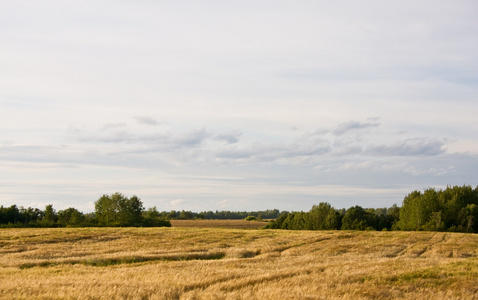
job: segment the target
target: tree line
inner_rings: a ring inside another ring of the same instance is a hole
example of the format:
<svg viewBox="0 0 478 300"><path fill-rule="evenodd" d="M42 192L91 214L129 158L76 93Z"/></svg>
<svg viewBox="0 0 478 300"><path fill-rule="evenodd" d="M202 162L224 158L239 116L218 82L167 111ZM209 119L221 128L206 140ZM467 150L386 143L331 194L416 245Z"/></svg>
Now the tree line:
<svg viewBox="0 0 478 300"><path fill-rule="evenodd" d="M245 219L248 217L253 217L257 220L258 219L273 219L277 218L281 215L289 213L288 211L281 211L277 209L268 209L270 210L256 211L231 211L227 210L217 211L203 211L198 213L196 212L181 210L183 211L162 211L160 216L170 219L185 219L189 220L196 219L207 219L224 220Z"/></svg>
<svg viewBox="0 0 478 300"><path fill-rule="evenodd" d="M25 208L14 205L8 207L0 206L0 227L56 227L75 226L79 227L92 226L142 226L146 227L171 226L170 220L175 219L273 219L263 228L276 229L303 230L408 230L448 231L471 232L478 233L478 187L465 186L450 186L443 190L428 188L422 192L416 190L405 196L401 207L394 205L388 208L363 208L359 206L354 206L347 209L336 209L324 201L314 206L307 212L296 212L280 211L276 209L250 212L214 211L205 211L197 213L190 211L158 211L156 207L145 209L141 200L137 196L127 197L120 193L101 196L95 203L95 212L85 214L72 207L57 212L51 205L47 205L44 210L33 208Z"/></svg>
<svg viewBox="0 0 478 300"><path fill-rule="evenodd" d="M0 227L84 227L103 226L114 227L118 226L127 227L171 227L170 221L159 213L155 207L145 209L141 200L136 195L129 198L119 192L114 194L101 196L95 203L95 212L91 213L85 214L72 207L57 212L51 204L46 206L44 211L36 208L25 208L14 205L8 207L0 206Z"/></svg>
<svg viewBox="0 0 478 300"><path fill-rule="evenodd" d="M337 210L328 203L321 203L313 206L309 212L291 212L269 222L265 227L272 229L307 230L372 230L441 231L471 232L478 233L478 187L465 186L450 186L443 190L438 190L430 187L422 192L416 190L405 196L401 207L394 205L389 208L363 208L359 206L354 206L347 209Z"/></svg>
<svg viewBox="0 0 478 300"><path fill-rule="evenodd" d="M213 219L245 219L252 216L258 220L263 219L273 219L290 212L276 209L250 212L244 211L204 211L199 213L190 211L158 211L156 207L145 209L142 201L136 195L129 198L120 193L115 193L111 195L102 195L95 203L95 212L85 214L72 207L62 210L56 211L51 204L47 205L44 210L36 208L25 208L14 205L8 207L0 206L0 227L81 227L100 226L117 227L115 226L146 227L171 226L170 220Z"/></svg>

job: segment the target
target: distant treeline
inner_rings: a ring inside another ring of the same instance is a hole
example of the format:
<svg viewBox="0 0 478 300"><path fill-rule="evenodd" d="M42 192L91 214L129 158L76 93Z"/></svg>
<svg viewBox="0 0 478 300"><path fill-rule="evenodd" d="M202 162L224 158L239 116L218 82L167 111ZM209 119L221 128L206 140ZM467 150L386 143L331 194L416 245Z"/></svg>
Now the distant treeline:
<svg viewBox="0 0 478 300"><path fill-rule="evenodd" d="M213 219L224 220L241 219L245 219L252 216L256 219L276 219L281 215L288 214L288 211L280 211L277 209L270 209L272 210L256 211L249 212L245 211L220 211L216 210L215 212L211 211L205 211L197 213L190 211L179 211L161 212L161 215L169 219Z"/></svg>
<svg viewBox="0 0 478 300"><path fill-rule="evenodd" d="M33 208L19 208L15 205L8 207L0 206L0 227L57 227L74 226L78 227L97 226L141 226L146 227L171 226L170 219L241 219L254 220L272 219L264 228L275 229L306 230L403 230L454 231L478 233L478 186L474 189L470 186L455 186L440 190L429 188L423 191L413 191L404 198L401 208L395 205L389 208L363 208L359 206L355 206L348 209L335 209L328 203L323 202L313 206L309 212L294 212L280 211L276 209L270 210L250 212L216 211L206 211L197 213L189 211L165 211L159 212L156 207L145 209L141 200L136 195L129 198L119 193L104 195L95 202L95 213L84 214L73 207L57 212L51 205L47 205L44 210Z"/></svg>
<svg viewBox="0 0 478 300"><path fill-rule="evenodd" d="M26 208L15 205L8 207L0 206L0 227L87 227L102 226L115 227L119 226L124 227L150 227L171 226L170 220L175 219L244 219L252 216L256 219L274 219L289 212L276 210L278 209L253 212L214 211L206 211L198 213L184 210L180 211L163 211L159 212L156 207L145 209L141 200L136 195L129 198L120 193L115 193L111 195L104 195L95 202L95 212L85 214L73 207L63 210L56 211L52 205L47 205L44 210L36 208Z"/></svg>
<svg viewBox="0 0 478 300"><path fill-rule="evenodd" d="M474 189L470 186L447 187L444 191L428 187L424 192L414 191L406 196L401 207L395 205L389 208L370 208L366 209L359 206L339 210L335 209L328 203L322 203L313 206L309 212L294 212L283 215L269 223L265 228L278 229L306 230L396 230L417 231L421 230L432 231L447 231L470 232L478 233L478 186Z"/></svg>
<svg viewBox="0 0 478 300"><path fill-rule="evenodd" d="M15 205L8 207L0 206L0 227L83 227L104 226L113 227L117 226L168 227L172 226L170 221L162 216L155 207L145 210L142 202L136 195L129 198L120 193L116 193L111 195L104 195L95 202L95 213L84 214L73 207L64 210L56 211L51 205L47 205L44 210L33 208L19 208Z"/></svg>

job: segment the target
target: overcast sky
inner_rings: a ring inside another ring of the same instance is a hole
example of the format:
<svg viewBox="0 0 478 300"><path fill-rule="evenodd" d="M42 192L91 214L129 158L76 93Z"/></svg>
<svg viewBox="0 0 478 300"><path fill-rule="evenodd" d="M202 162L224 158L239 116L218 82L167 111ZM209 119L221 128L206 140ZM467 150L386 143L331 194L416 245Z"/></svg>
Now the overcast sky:
<svg viewBox="0 0 478 300"><path fill-rule="evenodd" d="M73 206L85 212L94 210L94 203L101 195L117 192L141 197L146 207L157 206L159 210L257 210L277 208L283 210L309 210L314 203L328 202L338 209L358 205L365 207L387 207L401 203L407 193L429 187L444 188L448 185L478 185L478 1L468 1L352 1L153 1L147 0L83 1L38 1L4 0L0 2L0 204L42 208L48 203L58 210Z"/></svg>

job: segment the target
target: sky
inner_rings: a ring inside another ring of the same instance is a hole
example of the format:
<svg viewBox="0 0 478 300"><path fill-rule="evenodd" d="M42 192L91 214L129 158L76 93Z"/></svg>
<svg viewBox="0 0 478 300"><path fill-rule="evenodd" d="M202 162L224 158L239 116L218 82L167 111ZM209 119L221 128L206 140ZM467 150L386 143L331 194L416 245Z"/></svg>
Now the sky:
<svg viewBox="0 0 478 300"><path fill-rule="evenodd" d="M160 210L217 210L250 211L269 209L308 211L315 203L328 202L336 208L400 206L407 193L431 187L441 189L449 185L478 185L478 2L474 0L336 1L227 1L76 0L68 1L50 0L40 1L4 0L0 3L0 204L42 208L49 203L58 210L74 207L85 212L93 211L95 201L104 194L120 193L141 197L145 207L155 206Z"/></svg>

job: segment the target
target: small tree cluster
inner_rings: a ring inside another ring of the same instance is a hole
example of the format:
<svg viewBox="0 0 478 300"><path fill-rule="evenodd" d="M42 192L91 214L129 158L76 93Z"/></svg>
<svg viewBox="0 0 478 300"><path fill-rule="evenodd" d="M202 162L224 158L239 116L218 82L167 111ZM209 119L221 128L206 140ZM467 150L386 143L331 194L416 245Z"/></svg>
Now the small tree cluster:
<svg viewBox="0 0 478 300"><path fill-rule="evenodd" d="M328 203L323 202L313 206L309 212L294 212L282 215L275 220L271 221L263 228L276 229L307 230L377 230L390 229L395 219L393 213L397 212L393 209L365 209L359 206L355 206L345 210L336 210ZM396 210L399 208L395 206Z"/></svg>
<svg viewBox="0 0 478 300"><path fill-rule="evenodd" d="M101 196L95 203L95 213L85 214L72 207L64 210L56 211L51 204L47 205L44 210L30 208L26 209L13 205L9 207L0 206L0 227L76 227L99 226L137 226L154 227L171 226L171 223L166 219L157 211L156 206L145 211L142 202L136 195L129 198L120 193L113 193L115 194Z"/></svg>
<svg viewBox="0 0 478 300"><path fill-rule="evenodd" d="M142 201L136 195L129 198L120 193L115 193L111 195L104 195L95 202L95 215L99 226L139 226L160 227L165 226L170 227L171 223L167 220L157 211L156 207L150 208L146 211L144 211L144 207Z"/></svg>
<svg viewBox="0 0 478 300"><path fill-rule="evenodd" d="M110 196L105 194L95 202L95 212L97 221L100 226L140 226L143 220L142 213L144 209L142 202L136 195L129 198L120 193L115 193Z"/></svg>
<svg viewBox="0 0 478 300"><path fill-rule="evenodd" d="M438 190L431 188L426 189L423 193L419 191L413 191L404 198L402 208L401 206L399 220L397 224L397 229L406 230L453 231L474 232L478 232L478 186L474 190L471 186L453 187L448 187L444 190Z"/></svg>

